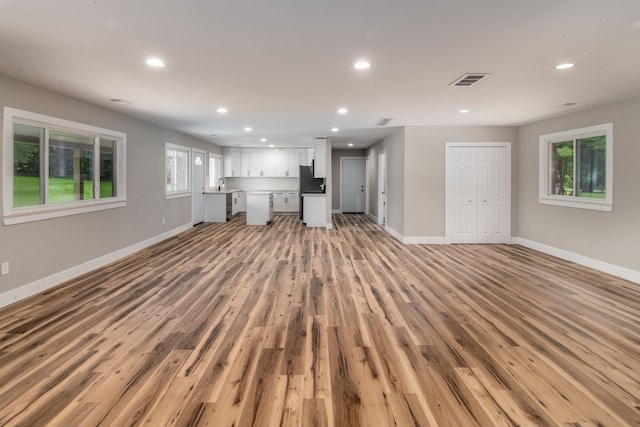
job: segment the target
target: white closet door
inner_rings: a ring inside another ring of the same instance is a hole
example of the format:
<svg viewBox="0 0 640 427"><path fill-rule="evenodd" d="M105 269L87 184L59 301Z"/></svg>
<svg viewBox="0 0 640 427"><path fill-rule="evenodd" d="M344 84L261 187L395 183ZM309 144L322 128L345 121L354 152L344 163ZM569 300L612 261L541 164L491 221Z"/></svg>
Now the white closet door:
<svg viewBox="0 0 640 427"><path fill-rule="evenodd" d="M445 230L447 241L451 243L507 243L510 224L509 217L510 208L508 195L509 169L508 145L502 144L493 145L447 144L446 153L446 218Z"/></svg>
<svg viewBox="0 0 640 427"><path fill-rule="evenodd" d="M465 147L452 147L449 153L449 164L447 165L448 195L449 217L447 220L449 241L452 243L475 242L476 238L477 220L475 209L476 200L475 159L475 153Z"/></svg>
<svg viewBox="0 0 640 427"><path fill-rule="evenodd" d="M477 243L506 243L506 210L505 179L506 175L505 166L506 162L505 155L506 150L502 147L489 147L479 149L477 154L478 186L478 220Z"/></svg>

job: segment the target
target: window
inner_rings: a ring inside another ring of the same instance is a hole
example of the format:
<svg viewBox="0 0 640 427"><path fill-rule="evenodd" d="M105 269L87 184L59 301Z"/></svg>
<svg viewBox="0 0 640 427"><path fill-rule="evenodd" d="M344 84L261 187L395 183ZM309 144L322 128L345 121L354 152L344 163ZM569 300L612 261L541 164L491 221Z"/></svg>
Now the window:
<svg viewBox="0 0 640 427"><path fill-rule="evenodd" d="M165 177L165 192L166 198L184 197L190 195L190 148L166 143L165 146L166 170Z"/></svg>
<svg viewBox="0 0 640 427"><path fill-rule="evenodd" d="M218 186L219 179L222 178L222 159L220 155L212 153L209 153L209 188L217 188Z"/></svg>
<svg viewBox="0 0 640 427"><path fill-rule="evenodd" d="M613 206L612 182L613 174L613 124L605 124L596 126L540 136L540 170L539 203L598 210L611 211Z"/></svg>
<svg viewBox="0 0 640 427"><path fill-rule="evenodd" d="M4 107L3 164L3 179L4 223L7 225L113 208L126 206L125 183L125 152L126 134L119 132L11 108Z"/></svg>

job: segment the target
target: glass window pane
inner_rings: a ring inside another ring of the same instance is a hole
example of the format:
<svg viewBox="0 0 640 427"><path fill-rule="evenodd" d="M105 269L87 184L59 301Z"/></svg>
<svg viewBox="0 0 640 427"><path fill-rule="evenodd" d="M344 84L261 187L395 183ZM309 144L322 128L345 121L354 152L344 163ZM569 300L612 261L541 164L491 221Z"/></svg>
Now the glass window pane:
<svg viewBox="0 0 640 427"><path fill-rule="evenodd" d="M117 185L114 171L115 167L116 151L117 141L101 138L100 141L100 155L99 159L100 184L99 188L100 198L116 197L117 193Z"/></svg>
<svg viewBox="0 0 640 427"><path fill-rule="evenodd" d="M210 154L209 159L209 188L213 188L217 187L219 183L219 179L221 178L221 161L220 157L212 154Z"/></svg>
<svg viewBox="0 0 640 427"><path fill-rule="evenodd" d="M577 152L577 160L578 164L577 171L579 175L579 180L577 184L577 196L589 198L606 198L606 136L598 136L580 139L576 140Z"/></svg>
<svg viewBox="0 0 640 427"><path fill-rule="evenodd" d="M188 175L189 166L188 162L189 156L189 151L172 148L166 148L166 155L167 164L166 177L166 193L185 191L189 190L188 183L189 176Z"/></svg>
<svg viewBox="0 0 640 427"><path fill-rule="evenodd" d="M569 196L573 195L573 141L565 141L551 144L551 161L550 194L555 195L560 195Z"/></svg>
<svg viewBox="0 0 640 427"><path fill-rule="evenodd" d="M94 199L93 178L94 148L94 142L92 137L73 134L65 132L51 130L49 136L49 164L48 203L56 203L80 200L87 200Z"/></svg>
<svg viewBox="0 0 640 427"><path fill-rule="evenodd" d="M14 143L13 147L14 159L13 184L13 207L20 207L44 204L44 192L42 188L41 163L41 155L43 151L45 130L44 128L15 123L13 128L14 132Z"/></svg>

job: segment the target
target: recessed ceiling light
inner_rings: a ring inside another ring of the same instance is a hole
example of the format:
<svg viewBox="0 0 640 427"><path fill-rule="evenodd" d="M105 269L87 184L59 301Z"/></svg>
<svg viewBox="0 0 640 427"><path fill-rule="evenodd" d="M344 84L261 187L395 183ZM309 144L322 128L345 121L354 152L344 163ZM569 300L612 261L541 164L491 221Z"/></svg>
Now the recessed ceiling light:
<svg viewBox="0 0 640 427"><path fill-rule="evenodd" d="M467 109L463 109L459 110L459 112L460 113L464 114L469 113L469 110Z"/></svg>
<svg viewBox="0 0 640 427"><path fill-rule="evenodd" d="M347 114L348 112L349 111L345 108L339 108L337 112L340 114Z"/></svg>
<svg viewBox="0 0 640 427"><path fill-rule="evenodd" d="M335 128L331 128L331 132L338 132L339 129L334 127Z"/></svg>
<svg viewBox="0 0 640 427"><path fill-rule="evenodd" d="M267 138L261 138L260 141L263 142L267 142Z"/></svg>
<svg viewBox="0 0 640 427"><path fill-rule="evenodd" d="M221 114L224 114L228 112L227 108L223 107L218 107L216 111Z"/></svg>
<svg viewBox="0 0 640 427"><path fill-rule="evenodd" d="M275 146L272 144L270 144L269 147L272 148Z"/></svg>
<svg viewBox="0 0 640 427"><path fill-rule="evenodd" d="M556 68L554 69L561 70L569 69L575 66L574 65L573 63L562 63L564 64L560 64L554 67Z"/></svg>
<svg viewBox="0 0 640 427"><path fill-rule="evenodd" d="M157 58L150 58L146 60L146 64L150 66L159 68L165 66L165 63L161 60Z"/></svg>
<svg viewBox="0 0 640 427"><path fill-rule="evenodd" d="M371 65L370 62L369 62L365 60L360 60L356 62L355 61L354 68L361 70L364 70L370 68Z"/></svg>
<svg viewBox="0 0 640 427"><path fill-rule="evenodd" d="M249 132L253 131L252 130L252 128L248 126L244 128L244 131Z"/></svg>
<svg viewBox="0 0 640 427"><path fill-rule="evenodd" d="M353 147L354 144L352 143L348 143L349 148L350 147Z"/></svg>

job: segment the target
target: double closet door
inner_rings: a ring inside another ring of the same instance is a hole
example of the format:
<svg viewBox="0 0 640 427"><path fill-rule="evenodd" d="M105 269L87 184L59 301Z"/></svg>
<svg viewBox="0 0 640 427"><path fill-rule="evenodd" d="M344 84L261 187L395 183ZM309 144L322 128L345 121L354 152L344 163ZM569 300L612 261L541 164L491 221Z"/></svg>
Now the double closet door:
<svg viewBox="0 0 640 427"><path fill-rule="evenodd" d="M445 228L446 238L449 243L508 243L510 235L510 143L477 144L449 143L446 147L446 175Z"/></svg>

